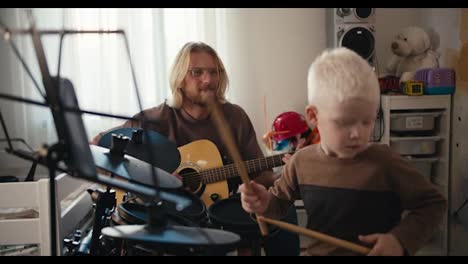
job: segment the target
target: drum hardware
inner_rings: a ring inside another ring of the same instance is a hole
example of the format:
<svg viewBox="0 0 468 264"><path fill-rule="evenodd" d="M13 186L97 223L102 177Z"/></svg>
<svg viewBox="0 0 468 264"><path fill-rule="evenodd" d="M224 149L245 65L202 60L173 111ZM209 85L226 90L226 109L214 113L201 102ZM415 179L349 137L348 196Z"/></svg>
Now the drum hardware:
<svg viewBox="0 0 468 264"><path fill-rule="evenodd" d="M247 255L260 256L263 243L267 240L275 237L278 233L280 229L276 229L267 236L263 237L260 232L258 226L255 216L244 211L241 205L240 196L238 193L226 199L220 200L211 205L208 209L208 215L212 226L218 228L238 234L241 238L238 249L237 250L239 255Z"/></svg>
<svg viewBox="0 0 468 264"><path fill-rule="evenodd" d="M109 186L105 192L99 189L95 190L88 189L88 192L93 196L97 193L95 216L93 226L92 232L91 239L89 243L89 255L102 255L104 252L100 252L100 248L99 248L101 232L102 228L108 226L108 222L111 216L115 209L116 201L115 190L111 190ZM83 252L86 254L87 252Z"/></svg>
<svg viewBox="0 0 468 264"><path fill-rule="evenodd" d="M94 190L88 190L95 205L95 217L92 231L83 240L77 251L75 244L73 248L75 255L101 255L116 254L117 248L109 249L109 244L119 245L116 240L103 239L102 234L102 229L109 226L108 222L116 208L116 191L107 186L106 192L100 189ZM134 178L148 174L141 172L141 167L149 167L150 165L125 154L125 150L130 138L120 135L113 134L112 137L111 149L101 148L106 151L95 152L95 150L100 147L96 146L92 146L93 154L100 153L94 156L95 160L99 160L103 162L96 162L97 166L110 172L110 178L115 177L114 173L125 174L124 169L128 169L127 174L128 178ZM155 168L165 177L160 177L159 185L165 188L173 189L181 186L181 182L176 178L164 171ZM167 224L165 215L160 215L166 210L153 210L149 209L150 216L149 226L165 227ZM179 199L175 199L173 205L175 209L180 208ZM183 208L191 204L190 200ZM163 204L162 198L158 204ZM128 162L126 167L122 165ZM174 194L176 198L180 196ZM152 208L155 206L150 206L147 208Z"/></svg>
<svg viewBox="0 0 468 264"><path fill-rule="evenodd" d="M131 139L121 134L112 134L112 140L110 150L99 146L91 145L91 148L96 166L104 170L111 172L128 180L138 182L146 185L169 189L174 189L182 187L182 182L177 178L165 171L156 167L153 167L157 175L158 183L153 182L153 178L147 176L152 174L152 167L149 163L145 162L126 154L126 149L130 140Z"/></svg>
<svg viewBox="0 0 468 264"><path fill-rule="evenodd" d="M205 204L201 200L199 197L187 190L182 189L180 190L174 191L175 194L188 197L191 201L191 205L181 210L177 210L177 206L171 202L164 202L160 209L165 211L167 216L172 224L196 227L208 226L208 217ZM121 225L130 224L146 224L149 219L147 205L148 207L149 202L142 199L139 197L135 196L128 199L124 202L118 205L117 209L112 217L114 223Z"/></svg>
<svg viewBox="0 0 468 264"><path fill-rule="evenodd" d="M87 236L84 237L80 243L78 249L74 251L72 255L77 256L86 256L91 255L90 252L90 246L93 235L93 230L90 230L90 231Z"/></svg>
<svg viewBox="0 0 468 264"><path fill-rule="evenodd" d="M45 94L41 90L25 63L22 64L31 78L39 92L44 98L46 103L26 99L0 93L0 98L48 107L51 111L57 133L58 142L45 147L40 151L26 151L19 149L8 148L7 152L21 158L39 163L48 167L50 182L50 197L51 243L50 247L52 256L57 255L57 250L56 195L55 175L57 171L66 172L71 176L140 194L149 197L155 197L176 203L178 208L182 209L190 204L190 200L159 188L173 189L183 186L180 180L165 171L151 166L132 157L127 155L117 158L105 148L88 145L88 139L81 115L87 113L103 116L128 119L132 118L81 110L79 106L73 85L69 79L60 77L61 53L64 36L72 34L119 34L123 36L136 90L139 97L135 74L131 60L127 39L124 30L71 30L67 29L55 30L37 30L31 10L29 10L28 17L32 28L18 30L6 28L3 24L0 24L0 31L5 39L13 48L18 58L23 61L12 39L14 35L31 35L43 83ZM50 74L41 38L42 34L60 35L59 58L56 77ZM97 166L129 181L129 183L100 175L96 172ZM76 246L78 241L73 240L70 244ZM147 179L147 175L153 175L152 180ZM155 170L160 179L160 184L156 175Z"/></svg>
<svg viewBox="0 0 468 264"><path fill-rule="evenodd" d="M64 238L63 240L65 248L65 252L64 255L69 256L74 255L75 250L77 249L81 242L82 235L82 231L80 230L75 230L75 232L72 238Z"/></svg>
<svg viewBox="0 0 468 264"><path fill-rule="evenodd" d="M78 255L103 255L104 252L100 252L100 237L102 228L108 226L108 222L116 206L116 192L109 187L108 186L104 192L101 188L96 190L90 189L87 190L91 197L94 203L95 211L93 226L92 230L88 234L77 252ZM112 144L109 151L111 158L123 158L125 154L125 148L129 138L114 135L112 139ZM111 172L110 176L111 178L115 175Z"/></svg>
<svg viewBox="0 0 468 264"><path fill-rule="evenodd" d="M122 135L131 139L126 146L125 151L127 155L134 157L139 160L152 164L152 165L170 173L174 172L180 164L181 158L179 151L176 144L160 134L150 130L144 131L140 128L120 128L114 129L108 132L101 137L97 145L108 149L112 143L112 139L113 135ZM157 155L154 157L152 163L149 155L148 146L152 149L158 150L158 153L165 153L162 155Z"/></svg>
<svg viewBox="0 0 468 264"><path fill-rule="evenodd" d="M112 172L117 176L119 176L131 182L140 183L147 186L158 187L148 175L151 175L151 168L149 164L126 154L121 158L112 156L108 149L94 145L90 145L94 160L96 166L106 171ZM182 187L182 182L177 178L167 172L156 167L153 167L158 177L159 187L169 189L174 189Z"/></svg>
<svg viewBox="0 0 468 264"><path fill-rule="evenodd" d="M240 240L240 236L231 232L208 228L204 228L189 226L183 226L170 223L171 215L168 213L163 201L153 201L144 205L147 211L147 219L146 224L132 225L124 225L102 228L102 234L112 238L125 240L130 244L141 245L145 245L151 248L156 248L155 252L162 252L166 254L185 255L222 255L233 250ZM132 216L131 210L125 214L122 214L122 218L128 218ZM132 209L129 205L127 209Z"/></svg>
<svg viewBox="0 0 468 264"><path fill-rule="evenodd" d="M63 240L65 248L65 255L74 256L85 256L92 255L96 256L101 255L107 255L108 250L104 250L104 243L102 240L101 229L108 225L108 221L115 208L116 201L115 200L115 191L109 188L105 191L100 189L93 190L88 188L87 192L91 195L91 198L94 203L93 207L95 208L93 223L91 230L83 238L83 232L80 230L76 230L72 239L66 238Z"/></svg>

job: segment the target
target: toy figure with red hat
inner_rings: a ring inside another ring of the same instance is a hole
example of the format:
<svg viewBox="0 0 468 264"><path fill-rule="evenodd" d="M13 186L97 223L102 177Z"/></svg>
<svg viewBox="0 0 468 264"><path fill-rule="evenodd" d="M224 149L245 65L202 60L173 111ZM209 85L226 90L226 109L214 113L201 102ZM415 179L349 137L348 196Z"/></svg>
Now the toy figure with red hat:
<svg viewBox="0 0 468 264"><path fill-rule="evenodd" d="M317 128L311 129L303 115L293 111L289 111L282 113L276 117L272 125L272 129L263 136L263 140L270 151L275 151L279 152L292 151L308 145L317 143L321 140Z"/></svg>

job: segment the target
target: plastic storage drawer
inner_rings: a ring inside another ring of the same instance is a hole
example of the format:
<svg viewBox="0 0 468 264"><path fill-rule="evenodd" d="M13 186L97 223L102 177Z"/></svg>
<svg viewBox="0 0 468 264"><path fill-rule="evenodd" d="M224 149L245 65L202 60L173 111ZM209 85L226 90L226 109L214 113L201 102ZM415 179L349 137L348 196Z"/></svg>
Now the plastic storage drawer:
<svg viewBox="0 0 468 264"><path fill-rule="evenodd" d="M440 159L436 158L420 158L404 157L409 161L410 161L421 174L430 180L431 180L432 171L432 167L433 163L438 161Z"/></svg>
<svg viewBox="0 0 468 264"><path fill-rule="evenodd" d="M431 155L436 153L437 143L441 138L437 136L432 137L390 137L390 147L396 151L401 155Z"/></svg>
<svg viewBox="0 0 468 264"><path fill-rule="evenodd" d="M421 131L433 131L435 127L435 123L436 117L442 113L440 112L422 112L420 113L392 113L390 116L390 130L393 132L400 132Z"/></svg>

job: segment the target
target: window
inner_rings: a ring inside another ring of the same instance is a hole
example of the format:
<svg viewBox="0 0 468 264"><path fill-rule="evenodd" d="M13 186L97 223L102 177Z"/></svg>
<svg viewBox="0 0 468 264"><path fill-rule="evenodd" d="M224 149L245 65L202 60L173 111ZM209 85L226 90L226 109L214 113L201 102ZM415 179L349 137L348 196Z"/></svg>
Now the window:
<svg viewBox="0 0 468 264"><path fill-rule="evenodd" d="M170 96L168 77L170 67L178 50L188 41L203 41L217 49L221 58L224 43L219 33L224 9L113 9L109 8L89 9L59 8L61 9L32 9L38 29L101 29L106 30L123 29L127 37L140 95L143 109L158 105ZM66 36L63 43L60 76L69 78L74 85L81 109L125 116L131 116L140 110L137 99L128 58L126 53L124 39L118 35L81 34ZM23 138L34 147L56 140L55 129L49 109L23 104L14 106L8 102L5 107L16 109L4 111L13 112L13 116L5 118L11 134ZM12 87L6 93L42 101L44 101L9 46L4 43L0 47L1 54L7 54L8 62L13 78L3 80L4 87ZM30 35L14 36L14 41L43 91L41 77ZM88 115L83 116L89 139L100 132L120 124L125 120ZM51 74L56 76L59 50L59 35L48 35L41 38L43 43ZM24 9L2 9L3 23L12 28L29 28L29 23ZM11 129L14 120L25 120Z"/></svg>

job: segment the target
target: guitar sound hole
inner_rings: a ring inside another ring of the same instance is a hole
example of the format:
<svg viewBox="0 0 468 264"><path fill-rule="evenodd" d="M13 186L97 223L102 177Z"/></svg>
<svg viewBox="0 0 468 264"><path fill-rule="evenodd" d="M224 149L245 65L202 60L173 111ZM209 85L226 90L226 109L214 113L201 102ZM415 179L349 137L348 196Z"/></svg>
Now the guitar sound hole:
<svg viewBox="0 0 468 264"><path fill-rule="evenodd" d="M189 188L190 191L194 192L198 190L200 186L201 182L201 180L200 176L197 171L193 170L195 169L186 168L179 172L179 175L181 175L183 179L183 183L184 187Z"/></svg>

